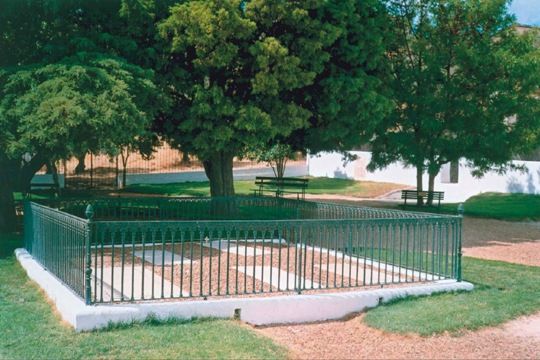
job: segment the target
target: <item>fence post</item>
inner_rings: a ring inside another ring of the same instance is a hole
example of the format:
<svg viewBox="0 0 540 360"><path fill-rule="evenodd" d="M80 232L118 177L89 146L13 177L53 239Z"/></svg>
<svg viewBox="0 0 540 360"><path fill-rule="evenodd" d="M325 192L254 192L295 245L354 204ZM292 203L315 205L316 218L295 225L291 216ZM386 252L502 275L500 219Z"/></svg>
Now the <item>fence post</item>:
<svg viewBox="0 0 540 360"><path fill-rule="evenodd" d="M91 277L92 273L91 254L91 250L92 228L92 222L94 215L94 211L93 206L89 204L86 209L85 214L88 220L86 227L85 242L86 251L86 256L85 279L85 301L86 305L91 305Z"/></svg>
<svg viewBox="0 0 540 360"><path fill-rule="evenodd" d="M32 253L31 245L33 233L33 224L31 218L31 208L29 200L24 200L23 205L23 231L25 246L25 248L31 255Z"/></svg>
<svg viewBox="0 0 540 360"><path fill-rule="evenodd" d="M464 212L464 206L461 202L458 206L458 212L459 216L458 223L458 247L457 272L457 281L460 282L462 281L462 224Z"/></svg>

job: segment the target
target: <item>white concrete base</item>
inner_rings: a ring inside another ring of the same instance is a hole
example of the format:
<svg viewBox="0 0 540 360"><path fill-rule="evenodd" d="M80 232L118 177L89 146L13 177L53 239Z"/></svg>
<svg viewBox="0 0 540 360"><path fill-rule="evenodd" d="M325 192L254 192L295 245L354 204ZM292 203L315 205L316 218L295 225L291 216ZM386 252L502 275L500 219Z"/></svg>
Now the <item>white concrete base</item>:
<svg viewBox="0 0 540 360"><path fill-rule="evenodd" d="M348 314L361 311L396 298L411 296L429 295L434 293L464 290L469 291L473 289L473 285L466 282L457 282L453 280L443 280L424 285L413 285L406 287L306 295L289 295L266 297L236 298L228 298L208 300L156 302L86 306L82 300L42 267L23 249L16 249L15 255L31 279L37 282L55 304L63 319L69 323L78 331L85 331L105 327L111 323L141 321L152 315L160 319L205 317L232 318L236 310L240 310L241 320L257 325L310 322L342 318Z"/></svg>

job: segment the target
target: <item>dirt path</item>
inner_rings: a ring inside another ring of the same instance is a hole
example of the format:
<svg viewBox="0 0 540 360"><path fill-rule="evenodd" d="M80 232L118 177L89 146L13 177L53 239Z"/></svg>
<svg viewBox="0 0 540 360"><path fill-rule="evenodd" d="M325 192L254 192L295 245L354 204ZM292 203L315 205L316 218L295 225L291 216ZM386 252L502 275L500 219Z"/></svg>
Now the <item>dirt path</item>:
<svg viewBox="0 0 540 360"><path fill-rule="evenodd" d="M536 223L510 222L486 219L469 218L465 218L463 228L463 249L464 255L469 256L487 259L496 260L535 266L540 266L540 225Z"/></svg>
<svg viewBox="0 0 540 360"><path fill-rule="evenodd" d="M288 347L291 351L291 358L310 359L361 359L365 358L390 359L418 358L435 359L540 359L540 312L535 315L516 319L498 327L484 329L474 332L465 332L461 336L441 335L424 338L417 335L400 335L388 333L369 327L362 322L363 315L359 315L343 321L338 321L270 327L257 329L261 333ZM540 223L524 223L472 218L464 218L463 245L465 255L476 257L531 265L540 266Z"/></svg>
<svg viewBox="0 0 540 360"><path fill-rule="evenodd" d="M433 359L533 359L540 358L540 338L538 329L540 324L540 313L536 316L515 320L500 327L484 329L476 332L468 332L460 336L443 335L424 338L417 335L400 335L386 333L369 327L362 322L363 315L357 316L349 320L299 325L269 327L256 330L261 333L288 347L291 351L290 358L307 359L404 359L412 358ZM524 321L530 325L526 328L522 328Z"/></svg>

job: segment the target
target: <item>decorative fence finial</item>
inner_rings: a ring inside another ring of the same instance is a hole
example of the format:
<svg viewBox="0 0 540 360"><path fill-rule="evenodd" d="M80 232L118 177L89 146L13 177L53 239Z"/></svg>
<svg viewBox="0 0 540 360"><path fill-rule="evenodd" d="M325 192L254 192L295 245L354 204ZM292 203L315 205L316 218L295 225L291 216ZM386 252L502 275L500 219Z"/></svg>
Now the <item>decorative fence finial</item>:
<svg viewBox="0 0 540 360"><path fill-rule="evenodd" d="M94 212L93 206L90 204L86 207L85 214L85 215L88 220L92 220L94 216L95 213Z"/></svg>
<svg viewBox="0 0 540 360"><path fill-rule="evenodd" d="M464 204L462 203L460 203L457 208L457 211L460 216L463 216L464 212Z"/></svg>

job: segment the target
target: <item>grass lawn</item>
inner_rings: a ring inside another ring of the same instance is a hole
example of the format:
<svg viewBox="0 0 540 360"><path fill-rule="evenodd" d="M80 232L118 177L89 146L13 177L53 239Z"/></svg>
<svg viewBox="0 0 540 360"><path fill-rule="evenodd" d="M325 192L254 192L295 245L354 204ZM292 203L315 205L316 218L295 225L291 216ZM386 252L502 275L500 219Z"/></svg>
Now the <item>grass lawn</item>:
<svg viewBox="0 0 540 360"><path fill-rule="evenodd" d="M143 323L112 328L107 330L88 333L76 333L66 325L61 323L36 285L28 279L23 269L19 266L12 253L13 249L21 246L19 236L0 235L0 359L29 359L42 358L46 359L113 358L147 358L151 359L174 358L286 358L286 350L267 339L256 334L241 324L230 320L216 320L202 319L190 321L177 321L159 322L150 320Z"/></svg>
<svg viewBox="0 0 540 360"><path fill-rule="evenodd" d="M310 179L307 191L308 194L325 194L344 195L365 198L372 198L386 193L393 190L402 188L404 186L398 184L363 181L358 181L347 179L335 179L320 177ZM151 194L171 196L210 196L209 182L183 182L185 183L161 184L137 184L128 186L124 191L131 193ZM254 180L243 180L239 181L235 181L235 190L237 194L244 195L253 194L254 184Z"/></svg>
<svg viewBox="0 0 540 360"><path fill-rule="evenodd" d="M540 195L524 194L490 193L485 193L468 198L464 204L465 215L470 216L514 221L527 220L540 220ZM440 212L452 214L456 214L458 203L441 204ZM421 208L414 206L407 206L399 205L399 208L408 210L437 212L437 207L425 207Z"/></svg>
<svg viewBox="0 0 540 360"><path fill-rule="evenodd" d="M403 299L381 306L369 311L366 315L365 320L370 326L392 332L405 333L418 333L422 335L428 335L445 332L458 333L464 329L473 330L486 326L491 326L499 324L522 315L531 314L540 310L540 267L527 266L465 257L463 261L463 274L464 280L474 283L476 290L469 292L440 294L428 297L412 298Z"/></svg>
<svg viewBox="0 0 540 360"><path fill-rule="evenodd" d="M465 214L473 216L486 217L498 219L519 220L540 220L540 195L522 194L485 193L480 195L474 196L468 199L465 203Z"/></svg>

